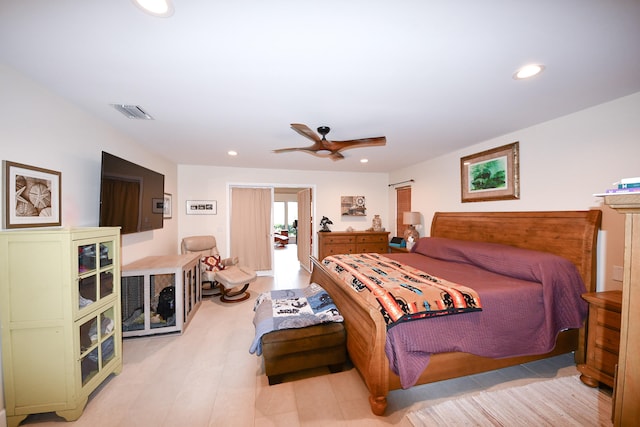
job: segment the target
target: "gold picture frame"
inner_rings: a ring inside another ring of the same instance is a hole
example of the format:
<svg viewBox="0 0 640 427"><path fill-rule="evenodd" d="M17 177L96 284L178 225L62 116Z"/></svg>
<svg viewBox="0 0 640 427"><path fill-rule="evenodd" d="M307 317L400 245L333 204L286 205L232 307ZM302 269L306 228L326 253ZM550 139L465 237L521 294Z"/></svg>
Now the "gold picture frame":
<svg viewBox="0 0 640 427"><path fill-rule="evenodd" d="M3 162L5 181L4 214L4 225L6 229L36 227L61 226L61 172L8 161Z"/></svg>
<svg viewBox="0 0 640 427"><path fill-rule="evenodd" d="M519 141L509 144L460 158L461 178L461 202L472 202L519 199L520 195L519 158Z"/></svg>

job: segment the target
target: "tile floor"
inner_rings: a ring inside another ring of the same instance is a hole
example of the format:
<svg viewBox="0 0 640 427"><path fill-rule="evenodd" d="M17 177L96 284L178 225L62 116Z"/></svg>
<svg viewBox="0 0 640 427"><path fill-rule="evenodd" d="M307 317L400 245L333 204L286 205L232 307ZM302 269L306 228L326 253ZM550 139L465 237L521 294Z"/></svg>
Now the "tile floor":
<svg viewBox="0 0 640 427"><path fill-rule="evenodd" d="M307 286L308 275L295 261L295 244L276 251L275 276L261 277L250 287L253 298L239 304L223 304L217 298L204 300L184 334L124 339L124 368L120 375L111 377L92 395L80 420L68 423L53 414L31 415L22 425L39 426L143 427L262 426L412 426L405 416L408 411L455 396L577 373L571 354L487 373L391 392L388 397L389 406L385 417L376 417L370 413L367 391L357 371L351 367L341 373L329 374L328 370L320 369L289 376L285 383L269 387L260 358L247 352L254 334L252 303L259 292Z"/></svg>

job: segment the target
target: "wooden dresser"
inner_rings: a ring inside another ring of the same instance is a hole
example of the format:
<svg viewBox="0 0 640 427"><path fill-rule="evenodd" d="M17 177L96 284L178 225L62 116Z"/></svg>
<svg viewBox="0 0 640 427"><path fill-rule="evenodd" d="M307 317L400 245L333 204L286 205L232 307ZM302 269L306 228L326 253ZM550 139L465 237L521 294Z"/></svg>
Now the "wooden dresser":
<svg viewBox="0 0 640 427"><path fill-rule="evenodd" d="M638 308L640 304L640 193L609 195L605 196L605 203L620 213L625 214L625 241L620 340L619 358L614 387L614 426L625 426L636 425L640 417L640 407L638 403L640 394L640 312Z"/></svg>
<svg viewBox="0 0 640 427"><path fill-rule="evenodd" d="M620 341L621 311L622 291L607 291L603 292L586 293L582 296L589 304L589 309L587 333L586 363L578 365L578 369L581 373L581 380L588 386L597 387L601 382L613 388L616 367L618 360Z"/></svg>
<svg viewBox="0 0 640 427"><path fill-rule="evenodd" d="M383 254L388 252L389 232L378 232L357 231L353 232L318 232L318 259L321 260L330 255L339 254L372 253L379 253Z"/></svg>

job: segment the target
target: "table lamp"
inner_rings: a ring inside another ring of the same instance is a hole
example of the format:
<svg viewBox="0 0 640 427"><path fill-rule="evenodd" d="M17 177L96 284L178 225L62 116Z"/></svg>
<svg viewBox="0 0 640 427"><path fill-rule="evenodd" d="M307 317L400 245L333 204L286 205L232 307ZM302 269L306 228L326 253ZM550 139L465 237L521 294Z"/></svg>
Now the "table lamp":
<svg viewBox="0 0 640 427"><path fill-rule="evenodd" d="M417 241L419 234L414 225L420 224L420 212L403 212L403 224L409 226L405 229L404 236L405 241L410 242L409 237L412 237L413 242Z"/></svg>

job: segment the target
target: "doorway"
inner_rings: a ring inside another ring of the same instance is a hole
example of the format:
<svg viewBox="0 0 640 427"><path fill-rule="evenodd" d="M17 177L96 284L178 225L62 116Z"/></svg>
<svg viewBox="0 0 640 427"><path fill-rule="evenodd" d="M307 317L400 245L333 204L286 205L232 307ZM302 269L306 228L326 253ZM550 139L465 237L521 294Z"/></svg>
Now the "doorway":
<svg viewBox="0 0 640 427"><path fill-rule="evenodd" d="M271 275L276 267L275 248L283 243L282 236L286 234L287 242L296 251L299 263L305 271L310 271L311 266L309 258L313 252L312 226L314 210L312 196L313 186L283 185L248 185L230 185L228 194L231 211L229 215L229 239L231 243L232 252L242 249L246 265L252 267L262 275ZM253 226L259 224L255 231L247 232L247 225ZM266 209L264 204L267 198L266 194L270 195ZM246 195L255 193L255 198Z"/></svg>

